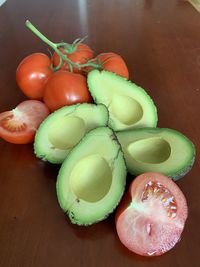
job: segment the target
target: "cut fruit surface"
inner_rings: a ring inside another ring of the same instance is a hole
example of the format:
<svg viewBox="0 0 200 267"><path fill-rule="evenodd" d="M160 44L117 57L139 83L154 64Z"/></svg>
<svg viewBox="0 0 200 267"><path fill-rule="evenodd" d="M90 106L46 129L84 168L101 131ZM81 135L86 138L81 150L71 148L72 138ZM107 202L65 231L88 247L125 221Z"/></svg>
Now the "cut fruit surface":
<svg viewBox="0 0 200 267"><path fill-rule="evenodd" d="M81 140L86 133L95 128L101 126L107 125L108 119L108 111L104 105L98 105L83 103L85 104L80 104L69 106L64 107L56 111L49 116L40 126L36 134L34 145L35 155L45 161L48 161L52 163L62 163L65 158L73 147Z"/></svg>
<svg viewBox="0 0 200 267"><path fill-rule="evenodd" d="M88 74L88 83L89 89L96 103L102 103L108 108L109 112L109 126L114 130L122 130L143 127L156 127L157 123L157 113L156 108L152 100L145 90L133 83L113 73L106 71L102 71L94 70Z"/></svg>
<svg viewBox="0 0 200 267"><path fill-rule="evenodd" d="M115 208L118 204L123 194L126 180L126 169L125 164L120 146L112 130L107 127L99 127L87 133L78 145L74 147L63 163L59 172L57 183L57 196L61 207L68 215L72 222L81 225L88 225L105 219Z"/></svg>
<svg viewBox="0 0 200 267"><path fill-rule="evenodd" d="M118 95L114 96L112 101L111 104L111 113L120 121L124 124L127 125L131 125L136 123L141 119L143 115L143 111L142 107L137 101L132 98L128 96L125 96Z"/></svg>
<svg viewBox="0 0 200 267"><path fill-rule="evenodd" d="M68 115L70 116L64 116L53 122L49 129L49 133L48 136L49 140L54 147L57 148L64 150L70 149L78 143L84 135L86 131L86 126L84 120L81 118L76 116L72 116Z"/></svg>
<svg viewBox="0 0 200 267"><path fill-rule="evenodd" d="M112 174L111 169L107 161L102 157L98 154L93 154L89 156L84 158L77 163L71 173L70 178L70 184L73 191L74 191L78 198L82 199L88 202L94 202L98 201L104 197L108 192L110 188L112 181Z"/></svg>
<svg viewBox="0 0 200 267"><path fill-rule="evenodd" d="M145 256L158 256L172 249L180 239L188 214L187 203L185 198L182 192L176 184L166 176L159 173L144 173L134 179L130 186L129 190L123 198L116 212L116 227L118 235L122 243L130 250L138 254Z"/></svg>
<svg viewBox="0 0 200 267"><path fill-rule="evenodd" d="M132 130L117 132L117 137L122 147L125 157L127 167L129 172L135 175L150 171L159 172L171 177L172 179L176 180L180 178L186 174L191 168L194 162L195 156L195 148L192 142L185 136L179 132L171 129L163 128L143 128Z"/></svg>
<svg viewBox="0 0 200 267"><path fill-rule="evenodd" d="M26 100L17 105L17 107L11 110L0 113L0 137L9 142L16 144L25 144L33 142L37 130L39 126L45 118L49 115L49 111L47 107L43 102L36 100Z"/></svg>

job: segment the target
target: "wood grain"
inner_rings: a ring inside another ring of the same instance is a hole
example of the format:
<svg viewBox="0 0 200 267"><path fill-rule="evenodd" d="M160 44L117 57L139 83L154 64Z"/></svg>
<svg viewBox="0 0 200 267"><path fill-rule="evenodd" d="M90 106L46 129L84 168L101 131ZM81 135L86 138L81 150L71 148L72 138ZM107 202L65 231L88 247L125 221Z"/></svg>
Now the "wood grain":
<svg viewBox="0 0 200 267"><path fill-rule="evenodd" d="M35 158L32 145L13 145L0 140L0 266L5 267L60 267L64 266L99 267L122 266L177 267L200 266L199 252L200 248L200 204L199 197L200 187L199 170L200 126L199 122L200 112L200 15L188 2L175 0L162 1L158 0L90 0L86 1L70 0L45 0L41 1L9 0L0 9L0 43L1 47L0 60L1 64L0 73L0 111L11 109L25 98L18 88L15 82L15 71L20 61L28 54L39 51L47 53L47 47L24 27L25 19L31 20L48 37L54 41L64 40L71 42L78 37L88 35L87 43L94 49L96 53L113 51L123 56L129 68L131 80L144 87L154 100L158 108L159 126L173 128L180 131L189 137L197 147L197 157L194 167L188 175L180 180L178 184L186 196L189 208L189 217L181 240L173 250L161 257L147 259L136 255L128 251L119 241L115 230L114 215L110 216L107 220L87 228L72 225L62 212L57 202L55 187L56 178L59 167L46 164ZM130 176L126 184L130 183Z"/></svg>

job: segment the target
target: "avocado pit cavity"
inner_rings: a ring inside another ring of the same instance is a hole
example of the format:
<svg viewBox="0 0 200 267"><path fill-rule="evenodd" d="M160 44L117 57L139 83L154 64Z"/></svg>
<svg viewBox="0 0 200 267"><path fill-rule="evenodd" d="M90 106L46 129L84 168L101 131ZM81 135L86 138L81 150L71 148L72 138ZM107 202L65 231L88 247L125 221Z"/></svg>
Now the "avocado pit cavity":
<svg viewBox="0 0 200 267"><path fill-rule="evenodd" d="M81 139L85 134L86 130L86 126L84 121L82 118L74 116L63 116L57 120L52 123L51 127L49 127L48 136L48 138L51 144L56 148L63 150L69 149L76 145Z"/></svg>
<svg viewBox="0 0 200 267"><path fill-rule="evenodd" d="M70 176L70 186L77 198L82 199L88 202L96 202L102 199L108 192L110 188L112 181L112 172L110 167L107 161L102 157L98 154L92 154L92 155L85 157L78 162L73 169Z"/></svg>
<svg viewBox="0 0 200 267"><path fill-rule="evenodd" d="M171 152L171 148L169 143L164 139L160 137L153 137L149 138L141 139L139 140L129 144L127 149L132 158L139 162L147 163L152 164L158 164L163 162L167 160L170 156Z"/></svg>
<svg viewBox="0 0 200 267"><path fill-rule="evenodd" d="M127 125L131 125L136 123L142 118L143 114L143 110L139 102L138 102L134 99L128 96L119 95L115 95L111 103L111 111L116 118L122 123Z"/></svg>

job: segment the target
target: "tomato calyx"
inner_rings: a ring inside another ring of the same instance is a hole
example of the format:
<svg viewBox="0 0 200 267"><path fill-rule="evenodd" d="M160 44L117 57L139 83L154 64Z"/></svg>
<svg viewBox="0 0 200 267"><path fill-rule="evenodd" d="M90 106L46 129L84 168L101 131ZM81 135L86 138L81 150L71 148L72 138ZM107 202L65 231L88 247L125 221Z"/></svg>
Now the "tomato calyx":
<svg viewBox="0 0 200 267"><path fill-rule="evenodd" d="M75 52L76 52L77 48L79 44L83 43L83 41L88 37L86 36L82 38L79 38L75 39L73 43L71 44L65 42L61 42L56 44L57 46L57 48L63 48L64 52L67 54L71 54Z"/></svg>

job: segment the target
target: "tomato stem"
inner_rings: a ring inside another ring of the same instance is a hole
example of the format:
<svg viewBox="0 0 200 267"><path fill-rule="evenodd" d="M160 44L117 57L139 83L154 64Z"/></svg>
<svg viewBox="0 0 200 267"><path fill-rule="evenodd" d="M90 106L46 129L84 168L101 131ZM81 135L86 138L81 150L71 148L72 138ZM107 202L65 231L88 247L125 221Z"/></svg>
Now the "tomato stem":
<svg viewBox="0 0 200 267"><path fill-rule="evenodd" d="M26 26L37 36L44 42L49 46L53 48L53 49L56 48L56 44L52 42L41 33L28 19L25 23Z"/></svg>
<svg viewBox="0 0 200 267"><path fill-rule="evenodd" d="M63 61L67 62L71 71L72 71L72 67L74 67L80 70L81 68L86 67L92 67L98 69L102 68L100 67L102 66L98 63L95 63L91 61L87 61L89 62L83 64L79 64L75 63L68 58L67 55L63 54L59 49L61 47L67 48L67 50L70 46L69 44L64 42L58 43L54 43L51 41L45 36L28 20L25 23L26 27L29 29L38 37L49 46L59 55L61 59L58 67L54 68L54 71L58 70L61 66ZM84 40L86 37L82 38L84 39L76 39L72 45L73 46L75 46Z"/></svg>

